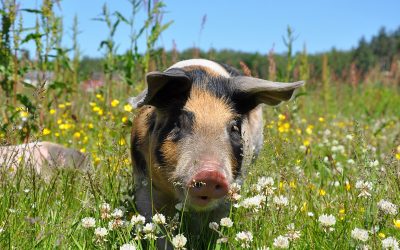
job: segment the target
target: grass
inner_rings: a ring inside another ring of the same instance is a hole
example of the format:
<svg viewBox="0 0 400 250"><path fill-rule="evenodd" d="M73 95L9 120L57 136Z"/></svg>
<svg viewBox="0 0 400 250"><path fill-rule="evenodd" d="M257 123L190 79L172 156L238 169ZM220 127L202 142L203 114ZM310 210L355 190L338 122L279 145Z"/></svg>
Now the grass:
<svg viewBox="0 0 400 250"><path fill-rule="evenodd" d="M241 198L231 210L232 227L219 226L218 230L212 230L206 225L200 238L188 235L185 228L196 226L188 221L168 218L165 227L170 241L179 231L187 238L186 249L239 249L247 246L251 249L276 248L274 240L291 232L300 234L300 238L290 241L290 249L351 249L368 246L372 249L382 248L382 241L390 237L400 240L399 210L394 214L387 214L378 208L378 202L383 199L400 206L400 109L399 90L375 84L353 89L344 85L340 89L330 86L328 102L319 90L309 90L291 103L275 108L265 108L265 145L256 162L248 167L248 173L240 192ZM134 238L135 227L130 224L108 231L108 236L97 238L94 234L95 228L84 228L81 221L84 217L95 217L97 227L109 228L109 221L130 221L132 215L136 214L132 192L133 180L129 155L129 137L130 125L136 111L126 104L125 88L114 92L115 97L106 102L101 92L79 96L72 101L52 105L45 113L44 125L40 131L47 129L45 135L39 131L36 139L57 142L90 154L94 169L89 174L71 170L57 170L49 181L44 181L27 166L22 166L13 174L5 165L0 168L0 249L117 249L125 243L135 244L138 249L155 249L155 242L151 239L139 241ZM245 199L263 194L262 186L257 190L258 179L263 176L273 177L273 194L266 195L265 202L249 204ZM124 210L124 216L118 219L106 218L100 207L105 202L111 205L110 215L116 207ZM368 238L365 243L350 236L355 228L368 230ZM318 219L322 214L333 215L337 221L334 225L324 227ZM370 182L373 187L356 188L358 180ZM253 238L246 242L246 233L239 241L238 232L250 232ZM24 123L24 110L18 110L18 123ZM2 133L0 138L5 141L15 135ZM227 243L215 243L219 238L226 238ZM282 203L277 204L276 196L282 196Z"/></svg>

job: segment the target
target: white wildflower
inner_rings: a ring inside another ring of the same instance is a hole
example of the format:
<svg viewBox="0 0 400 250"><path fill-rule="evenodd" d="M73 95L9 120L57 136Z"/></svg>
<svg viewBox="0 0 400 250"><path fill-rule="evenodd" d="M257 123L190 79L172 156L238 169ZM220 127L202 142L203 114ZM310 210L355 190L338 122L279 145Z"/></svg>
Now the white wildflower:
<svg viewBox="0 0 400 250"><path fill-rule="evenodd" d="M375 161L371 161L370 164L371 167L377 167L379 165L379 161L377 160L373 160Z"/></svg>
<svg viewBox="0 0 400 250"><path fill-rule="evenodd" d="M131 219L131 224L135 226L138 225L143 225L145 222L145 217L139 214L137 215L133 215Z"/></svg>
<svg viewBox="0 0 400 250"><path fill-rule="evenodd" d="M273 199L273 201L277 206L282 207L287 206L289 204L288 199L287 197L281 195L279 196L275 196Z"/></svg>
<svg viewBox="0 0 400 250"><path fill-rule="evenodd" d="M242 248L249 248L250 246L250 244L253 240L253 236L251 232L247 231L243 231L238 233L237 232L235 239L237 241L240 243Z"/></svg>
<svg viewBox="0 0 400 250"><path fill-rule="evenodd" d="M134 244L126 243L127 244L123 244L120 248L120 250L136 250L136 246Z"/></svg>
<svg viewBox="0 0 400 250"><path fill-rule="evenodd" d="M398 208L396 205L388 201L382 199L382 200L379 201L377 205L378 205L378 208L386 214L395 215L397 214Z"/></svg>
<svg viewBox="0 0 400 250"><path fill-rule="evenodd" d="M361 242L366 242L368 239L369 238L368 231L364 229L354 228L351 232L351 237L356 240L363 241Z"/></svg>
<svg viewBox="0 0 400 250"><path fill-rule="evenodd" d="M389 237L383 240L382 241L382 245L383 249L388 249L399 250L399 244L397 240L395 240L397 239L393 237Z"/></svg>
<svg viewBox="0 0 400 250"><path fill-rule="evenodd" d="M287 226L288 231L289 232L285 234L285 238L286 236L290 241L294 241L300 238L301 236L301 235L300 231L296 231L293 223L292 223Z"/></svg>
<svg viewBox="0 0 400 250"><path fill-rule="evenodd" d="M263 193L266 196L272 195L274 192L275 189L277 189L273 187L274 183L274 182L273 178L264 176L259 178L257 183L256 185L256 189L259 193Z"/></svg>
<svg viewBox="0 0 400 250"><path fill-rule="evenodd" d="M109 221L108 225L108 229L110 230L114 230L124 226L125 222L123 220L119 219L117 219Z"/></svg>
<svg viewBox="0 0 400 250"><path fill-rule="evenodd" d="M106 236L108 233L107 229L103 227L98 227L97 229L96 227L94 234L98 237L102 238Z"/></svg>
<svg viewBox="0 0 400 250"><path fill-rule="evenodd" d="M231 219L226 217L227 218L222 218L220 221L220 225L226 227L230 228L231 227L233 226L233 223Z"/></svg>
<svg viewBox="0 0 400 250"><path fill-rule="evenodd" d="M156 225L153 223L148 223L143 227L143 231L146 235L145 236L146 239L156 239L156 234L155 236L156 229Z"/></svg>
<svg viewBox="0 0 400 250"><path fill-rule="evenodd" d="M115 209L111 215L115 218L118 219L123 217L124 212L120 209L116 208L118 209Z"/></svg>
<svg viewBox="0 0 400 250"><path fill-rule="evenodd" d="M346 134L346 139L350 141L354 140L353 139L353 135L349 134L347 136Z"/></svg>
<svg viewBox="0 0 400 250"><path fill-rule="evenodd" d="M165 216L162 214L156 213L152 218L153 222L160 225L164 225L166 222Z"/></svg>
<svg viewBox="0 0 400 250"><path fill-rule="evenodd" d="M314 213L313 212L309 212L306 214L310 217L313 217L314 215Z"/></svg>
<svg viewBox="0 0 400 250"><path fill-rule="evenodd" d="M147 234L150 233L154 233L156 230L156 225L153 223L146 223L146 224L143 228L143 232Z"/></svg>
<svg viewBox="0 0 400 250"><path fill-rule="evenodd" d="M239 193L241 188L240 184L236 183L233 183L230 188L229 192L228 193L228 197L233 201L238 201L241 197L241 195Z"/></svg>
<svg viewBox="0 0 400 250"><path fill-rule="evenodd" d="M243 208L251 209L256 212L262 207L266 200L266 196L262 195L256 195L256 196L244 199L240 204L240 206L245 207Z"/></svg>
<svg viewBox="0 0 400 250"><path fill-rule="evenodd" d="M330 227L335 225L336 221L336 220L335 216L331 215L321 214L323 215L319 216L319 219L318 219L322 226L326 227Z"/></svg>
<svg viewBox="0 0 400 250"><path fill-rule="evenodd" d="M90 228L95 227L96 222L95 219L96 218L90 217L86 217L81 220L82 227L86 228Z"/></svg>
<svg viewBox="0 0 400 250"><path fill-rule="evenodd" d="M103 203L100 205L100 209L101 213L109 213L111 210L111 206L107 203Z"/></svg>
<svg viewBox="0 0 400 250"><path fill-rule="evenodd" d="M185 244L186 246L187 241L186 237L182 234L180 234L176 235L172 240L172 243L175 248L178 249L184 249Z"/></svg>
<svg viewBox="0 0 400 250"><path fill-rule="evenodd" d="M287 237L283 236L278 236L278 237L274 239L273 246L277 248L284 249L290 248L289 247L289 239Z"/></svg>
<svg viewBox="0 0 400 250"><path fill-rule="evenodd" d="M372 183L368 181L358 180L355 185L356 189L359 189L360 191L360 195L359 193L358 197L367 197L371 196L372 187Z"/></svg>
<svg viewBox="0 0 400 250"><path fill-rule="evenodd" d="M210 222L209 224L209 228L216 231L216 229L217 231L219 227L218 223L214 222Z"/></svg>
<svg viewBox="0 0 400 250"><path fill-rule="evenodd" d="M226 243L228 242L228 238L226 237L222 237L218 239L217 240L217 244Z"/></svg>
<svg viewBox="0 0 400 250"><path fill-rule="evenodd" d="M347 162L350 166L351 165L355 164L355 161L352 159L348 159Z"/></svg>

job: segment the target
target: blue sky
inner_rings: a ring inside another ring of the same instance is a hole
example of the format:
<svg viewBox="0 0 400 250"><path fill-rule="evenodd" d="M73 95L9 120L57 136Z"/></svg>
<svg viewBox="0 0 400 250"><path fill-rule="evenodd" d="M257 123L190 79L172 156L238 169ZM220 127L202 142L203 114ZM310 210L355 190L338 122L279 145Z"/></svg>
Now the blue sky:
<svg viewBox="0 0 400 250"><path fill-rule="evenodd" d="M316 0L292 1L288 0L276 1L250 0L246 1L228 0L165 0L166 6L166 12L163 17L164 22L174 20L171 27L164 32L157 45L171 50L174 39L179 51L194 46L204 49L214 48L219 49L225 48L249 52L267 53L272 47L278 54L285 51L282 39L288 25L293 28L297 37L294 48L300 51L305 43L310 53L327 51L334 47L341 50L347 50L357 45L359 39L363 36L369 39L383 26L390 32L400 26L400 0L377 1L367 0L338 0L332 1ZM82 33L79 36L80 48L85 56L101 56L102 52L98 50L100 41L107 37L107 30L104 24L91 20L100 14L104 3L108 4L111 12L118 10L128 17L131 10L128 0L62 0L60 13L64 16L65 34L63 42L67 47L71 45L71 30L73 17L77 13L79 20L79 28ZM129 28L121 25L116 34L115 39L119 47L119 52L125 51L129 46ZM38 1L30 0L24 0L21 7L34 7ZM25 25L32 26L34 18L30 13L25 19ZM136 20L138 27L143 23L144 15L140 13ZM200 33L201 23L204 15L208 15L204 28ZM143 41L138 45L144 49Z"/></svg>

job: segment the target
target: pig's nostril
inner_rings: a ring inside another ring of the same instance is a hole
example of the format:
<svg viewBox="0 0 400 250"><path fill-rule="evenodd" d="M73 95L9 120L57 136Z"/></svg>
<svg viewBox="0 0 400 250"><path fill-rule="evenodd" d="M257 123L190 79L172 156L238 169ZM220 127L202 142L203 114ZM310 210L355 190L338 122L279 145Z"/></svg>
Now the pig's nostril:
<svg viewBox="0 0 400 250"><path fill-rule="evenodd" d="M203 200L207 200L208 198L208 196L201 196L199 197Z"/></svg>
<svg viewBox="0 0 400 250"><path fill-rule="evenodd" d="M219 190L221 187L218 183L215 187L216 190Z"/></svg>

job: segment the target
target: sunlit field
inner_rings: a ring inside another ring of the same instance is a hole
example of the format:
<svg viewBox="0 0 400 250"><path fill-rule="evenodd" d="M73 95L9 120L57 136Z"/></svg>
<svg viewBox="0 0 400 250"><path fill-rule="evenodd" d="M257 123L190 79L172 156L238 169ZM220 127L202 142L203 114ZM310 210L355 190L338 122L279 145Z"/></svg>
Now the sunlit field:
<svg viewBox="0 0 400 250"><path fill-rule="evenodd" d="M272 52L263 56L229 51L201 51L196 48L181 53L155 47L160 35L171 23L162 23L160 14L166 9L162 1L132 1L132 13L144 11L148 17L142 27L135 26L133 17L125 17L119 12L110 13L105 4L98 19L110 32L108 37L98 43L104 57L98 59L82 58L79 48L79 29L77 20L71 30L74 46L65 49L62 44L62 18L55 10L57 1L45 1L36 9L18 9L13 1L1 2L0 81L0 146L39 141L50 141L78 150L89 157L90 167L88 171L77 169L52 169L48 175L40 175L20 158L18 168L0 165L0 249L156 249L157 238L163 238L177 249L399 249L400 237L400 62L394 54L385 58L375 51L376 61L366 59L365 45L348 52L333 51L322 54L308 55L306 51L294 54L292 48L295 35L289 26L284 39L289 53L276 55ZM190 211L181 203L176 204L176 215L172 218L157 213L148 221L137 212L135 206L134 183L130 153L130 130L137 111L126 100L138 94L145 86L144 75L149 71L167 69L174 61L201 57L232 64L245 74L282 82L306 80L306 85L298 91L292 101L276 107L264 107L264 146L256 161L245 168L243 185L232 186L227 198L232 202L228 217L201 226L199 235L189 234L190 230L200 225L191 223L187 215ZM120 25L126 25L137 31L131 34L131 50L118 54L114 34ZM22 27L23 15L35 15L37 20L32 29ZM138 38L147 40L145 52L138 53ZM22 48L28 42L36 49L31 55ZM391 62L381 67L378 62L383 58ZM386 37L399 39L399 35L394 33ZM102 79L93 79L96 74Z"/></svg>
<svg viewBox="0 0 400 250"><path fill-rule="evenodd" d="M183 247L194 249L278 248L307 249L345 249L366 246L375 249L392 244L400 236L400 219L398 211L400 184L400 134L399 111L400 99L396 90L377 85L358 89L344 88L340 94L335 88L330 88L330 101L325 103L317 91L304 91L293 103L275 108L265 108L265 146L257 161L249 167L244 185L233 192L231 198L233 202L229 219L218 221L210 228L205 228L207 237L197 239L185 234L185 228L193 226L178 217L153 221L141 221L134 209L134 197L131 192L132 179L128 140L130 123L137 111L123 101L126 97L119 96L107 103L100 92L80 97L73 101L53 105L45 115L44 127L37 139L57 142L90 154L94 170L87 174L76 171L56 171L50 180L44 181L26 166L12 172L3 166L1 174L0 244L2 248L29 249L75 248L84 249L96 248L117 249L125 243L134 244L138 249L154 247L154 238L166 237L173 242L176 234L182 234L188 241ZM18 119L21 123L27 114L20 110ZM177 210L177 216L185 215L184 211ZM160 234L162 228L167 230L167 235ZM71 119L73 113L78 119ZM3 140L8 135L2 134Z"/></svg>

